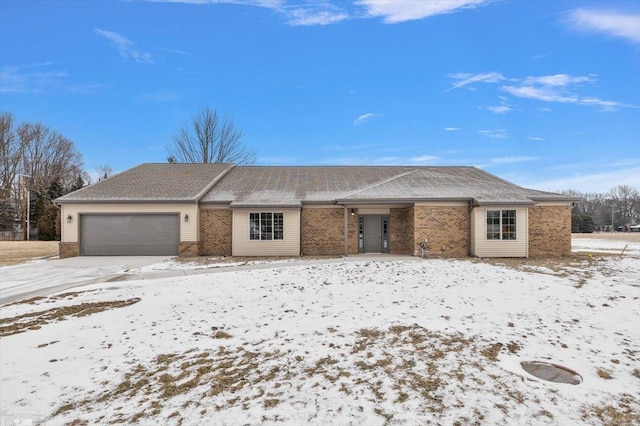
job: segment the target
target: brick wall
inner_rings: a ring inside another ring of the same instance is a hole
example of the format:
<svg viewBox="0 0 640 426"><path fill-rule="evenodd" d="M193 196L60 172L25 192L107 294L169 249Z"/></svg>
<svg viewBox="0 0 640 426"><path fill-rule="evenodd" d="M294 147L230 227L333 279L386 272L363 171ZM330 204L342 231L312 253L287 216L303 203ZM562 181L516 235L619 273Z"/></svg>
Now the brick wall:
<svg viewBox="0 0 640 426"><path fill-rule="evenodd" d="M445 207L427 206L415 206L414 222L415 224L415 244L413 248L415 254L418 254L418 243L428 239L427 248L432 255L436 255L450 257L466 257L468 254L468 233L469 227L468 206Z"/></svg>
<svg viewBox="0 0 640 426"><path fill-rule="evenodd" d="M200 212L200 230L199 228L200 241L199 254L210 256L230 256L232 253L232 209L202 209Z"/></svg>
<svg viewBox="0 0 640 426"><path fill-rule="evenodd" d="M414 207L408 207L406 208L398 208L390 209L389 222L390 230L389 238L390 252L392 254L414 254L414 231L413 227L414 221Z"/></svg>
<svg viewBox="0 0 640 426"><path fill-rule="evenodd" d="M60 259L79 256L79 243L75 242L59 242L59 257Z"/></svg>
<svg viewBox="0 0 640 426"><path fill-rule="evenodd" d="M301 213L302 217L302 227L301 231L302 251L303 255L344 255L344 208L303 208ZM354 254L358 252L357 245L357 236L358 216L348 214L348 254Z"/></svg>
<svg viewBox="0 0 640 426"><path fill-rule="evenodd" d="M571 253L571 206L538 206L529 208L529 257L542 256L563 256Z"/></svg>
<svg viewBox="0 0 640 426"><path fill-rule="evenodd" d="M199 252L199 242L179 242L179 256L184 257L191 257L198 256Z"/></svg>

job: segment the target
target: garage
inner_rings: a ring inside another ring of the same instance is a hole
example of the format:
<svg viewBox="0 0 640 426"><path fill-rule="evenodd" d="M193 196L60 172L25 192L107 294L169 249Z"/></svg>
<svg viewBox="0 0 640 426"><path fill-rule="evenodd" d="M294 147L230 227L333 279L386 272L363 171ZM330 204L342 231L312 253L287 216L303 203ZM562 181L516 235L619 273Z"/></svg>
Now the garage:
<svg viewBox="0 0 640 426"><path fill-rule="evenodd" d="M82 214L80 218L80 254L84 256L114 256L125 255L134 256L157 255L178 255L180 229L179 214Z"/></svg>

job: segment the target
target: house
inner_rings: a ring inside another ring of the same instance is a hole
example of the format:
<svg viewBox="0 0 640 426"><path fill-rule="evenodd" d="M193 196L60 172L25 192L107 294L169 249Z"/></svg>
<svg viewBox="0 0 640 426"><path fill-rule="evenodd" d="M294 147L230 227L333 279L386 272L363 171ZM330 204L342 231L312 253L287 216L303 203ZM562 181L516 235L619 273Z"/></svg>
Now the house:
<svg viewBox="0 0 640 426"><path fill-rule="evenodd" d="M432 255L455 257L501 257L560 256L571 252L571 207L576 198L520 187L475 167L361 166L316 166L296 167L242 166L230 164L142 164L117 175L59 198L55 202L61 207L62 223L61 258L82 255L218 255L251 256L344 255L366 253L419 254L421 246Z"/></svg>

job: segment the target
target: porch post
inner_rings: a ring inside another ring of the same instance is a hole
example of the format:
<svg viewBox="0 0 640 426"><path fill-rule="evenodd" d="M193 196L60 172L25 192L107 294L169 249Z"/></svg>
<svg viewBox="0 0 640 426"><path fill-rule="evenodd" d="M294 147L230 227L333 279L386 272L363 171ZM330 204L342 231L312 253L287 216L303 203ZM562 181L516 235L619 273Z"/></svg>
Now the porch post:
<svg viewBox="0 0 640 426"><path fill-rule="evenodd" d="M348 256L348 228L347 230L348 224L348 210L346 204L344 207L344 257Z"/></svg>

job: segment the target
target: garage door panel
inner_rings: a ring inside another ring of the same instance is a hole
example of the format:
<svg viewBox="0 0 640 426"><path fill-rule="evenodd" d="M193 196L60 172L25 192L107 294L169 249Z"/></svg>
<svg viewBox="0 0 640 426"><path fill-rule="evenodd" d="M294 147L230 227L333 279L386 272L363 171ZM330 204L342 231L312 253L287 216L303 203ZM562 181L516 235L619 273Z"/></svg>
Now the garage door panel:
<svg viewBox="0 0 640 426"><path fill-rule="evenodd" d="M156 214L108 215L81 215L81 228L80 236L81 254L87 256L112 255L177 255L179 239L179 216L175 214Z"/></svg>

